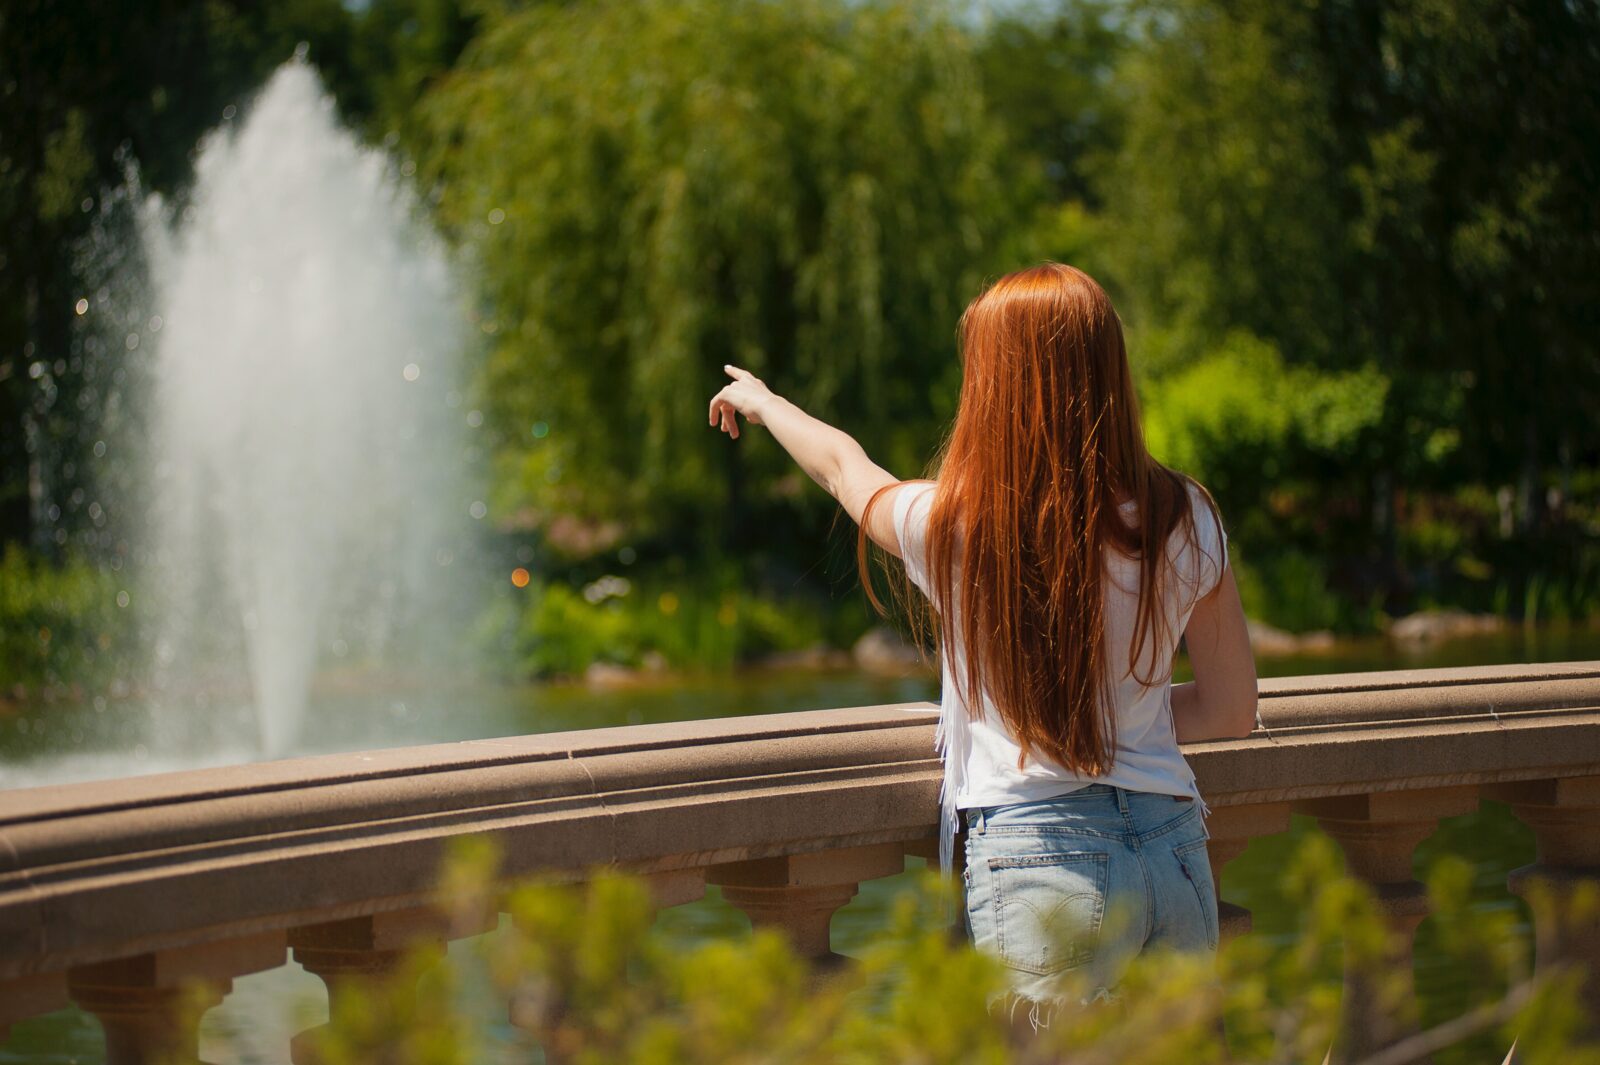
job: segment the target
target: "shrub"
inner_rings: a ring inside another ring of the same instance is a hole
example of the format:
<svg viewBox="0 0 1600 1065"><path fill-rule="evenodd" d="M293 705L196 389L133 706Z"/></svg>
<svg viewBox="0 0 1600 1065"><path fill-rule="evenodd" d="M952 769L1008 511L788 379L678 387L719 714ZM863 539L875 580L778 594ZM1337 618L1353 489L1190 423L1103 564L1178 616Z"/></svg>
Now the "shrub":
<svg viewBox="0 0 1600 1065"><path fill-rule="evenodd" d="M126 583L116 573L75 558L56 566L33 557L12 543L0 557L0 686L39 689L70 683L93 684L114 674L121 657L133 648L134 628L127 610Z"/></svg>
<svg viewBox="0 0 1600 1065"><path fill-rule="evenodd" d="M1044 1029L1010 1020L998 965L966 944L949 924L957 888L929 871L896 898L887 925L858 958L816 974L772 931L686 945L660 930L642 880L603 871L581 886L532 883L514 886L501 908L513 917L498 933L474 941L493 986L479 991L509 1002L522 1031L497 1060L543 1060L598 1065L740 1062L1115 1063L1320 1061L1331 1043L1339 1047L1344 966L1361 971L1381 1012L1406 1025L1418 1020L1404 978L1388 961L1397 948L1367 886L1342 874L1336 846L1320 835L1309 837L1285 867L1284 886L1302 917L1297 935L1278 941L1250 934L1226 943L1213 972L1205 961L1160 954L1141 957L1125 973L1118 1001L1062 1011ZM1600 1048L1586 1040L1578 971L1559 968L1532 975L1530 944L1515 917L1468 912L1471 869L1460 859L1442 859L1427 876L1440 941L1456 963L1472 967L1476 995L1462 1014L1415 1037L1413 1051L1436 1056L1486 1038L1502 1051L1516 1039L1524 1062L1600 1063ZM459 956L454 953L425 980L409 965L392 980L337 999L331 1023L312 1037L319 1058L330 1063L387 1060L445 1065L483 1060L485 1031L455 1006L462 984ZM479 842L458 850L446 869L446 896L470 913L495 892L493 850ZM1068 977L1062 988L1070 1002L1085 991Z"/></svg>
<svg viewBox="0 0 1600 1065"><path fill-rule="evenodd" d="M735 579L680 579L646 574L635 581L608 574L581 586L553 580L530 586L515 618L500 618L494 623L514 625L514 656L520 670L528 676L579 675L593 662L638 666L653 658L679 669L723 668L767 653L802 649L837 639L842 622L853 620L864 629L863 611L841 611L836 604L800 595L779 598L739 584Z"/></svg>

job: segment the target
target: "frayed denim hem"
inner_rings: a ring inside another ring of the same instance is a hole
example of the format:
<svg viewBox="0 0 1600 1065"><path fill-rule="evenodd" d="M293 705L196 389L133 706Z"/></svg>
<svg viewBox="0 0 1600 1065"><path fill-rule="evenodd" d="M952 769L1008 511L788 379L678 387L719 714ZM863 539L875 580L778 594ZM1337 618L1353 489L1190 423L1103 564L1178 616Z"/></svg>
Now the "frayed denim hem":
<svg viewBox="0 0 1600 1065"><path fill-rule="evenodd" d="M1017 1014L1020 1007L1027 1005L1026 1018L1030 1027L1035 1033L1049 1028L1060 1010L1070 1005L1070 999L1063 997L1041 999L1014 992L1008 992L995 997L990 1004L991 1013L999 1005L1003 1004L1006 1011L1008 1023L1014 1027L1018 1025ZM1077 1008L1086 1009L1102 1005L1113 1005L1121 1001L1121 995L1119 991L1101 986L1078 999Z"/></svg>

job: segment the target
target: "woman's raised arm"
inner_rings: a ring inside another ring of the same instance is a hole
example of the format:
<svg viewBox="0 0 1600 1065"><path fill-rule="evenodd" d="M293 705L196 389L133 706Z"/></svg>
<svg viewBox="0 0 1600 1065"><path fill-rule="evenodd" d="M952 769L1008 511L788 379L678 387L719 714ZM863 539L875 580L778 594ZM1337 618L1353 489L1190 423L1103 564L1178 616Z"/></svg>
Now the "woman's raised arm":
<svg viewBox="0 0 1600 1065"><path fill-rule="evenodd" d="M858 524L871 496L885 485L899 483L899 479L875 464L853 437L809 415L793 403L775 394L750 372L733 366L723 367L733 380L710 400L709 423L737 439L739 435L738 415L743 415L751 424L764 425L811 478L833 495ZM897 557L902 553L893 523L892 492L874 510L866 533L877 544Z"/></svg>

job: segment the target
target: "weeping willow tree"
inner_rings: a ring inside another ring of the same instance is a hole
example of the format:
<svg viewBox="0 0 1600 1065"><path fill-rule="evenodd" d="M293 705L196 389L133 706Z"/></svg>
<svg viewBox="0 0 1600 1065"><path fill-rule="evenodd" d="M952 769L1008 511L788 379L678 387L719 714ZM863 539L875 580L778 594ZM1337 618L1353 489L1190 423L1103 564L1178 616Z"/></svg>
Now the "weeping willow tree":
<svg viewBox="0 0 1600 1065"><path fill-rule="evenodd" d="M777 447L761 432L732 443L706 425L706 405L729 361L747 367L807 408L848 428L901 476L918 474L954 405L956 317L986 276L1005 266L1005 245L1046 185L1037 167L1011 161L1004 132L985 120L973 28L940 4L831 1L667 0L540 7L492 16L452 74L425 102L429 142L418 152L438 193L441 220L478 258L490 352L484 381L497 461L498 511L613 520L633 533L740 548L757 522L764 543L828 519L829 500L799 484Z"/></svg>

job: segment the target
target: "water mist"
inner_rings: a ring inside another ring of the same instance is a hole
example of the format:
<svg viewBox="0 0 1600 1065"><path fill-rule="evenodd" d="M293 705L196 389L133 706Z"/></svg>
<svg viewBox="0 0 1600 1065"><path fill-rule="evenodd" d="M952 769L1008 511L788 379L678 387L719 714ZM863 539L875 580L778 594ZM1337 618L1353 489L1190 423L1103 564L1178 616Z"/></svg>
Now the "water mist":
<svg viewBox="0 0 1600 1065"><path fill-rule="evenodd" d="M153 742L161 749L244 745L273 756L295 748L318 663L414 666L431 639L427 622L469 536L471 495L465 474L467 420L457 365L466 330L444 251L415 213L385 154L362 148L340 124L312 69L299 58L278 70L238 121L213 132L199 147L192 198L178 216L153 197L141 212L154 350L149 388L149 494L141 555L153 604L157 689Z"/></svg>

